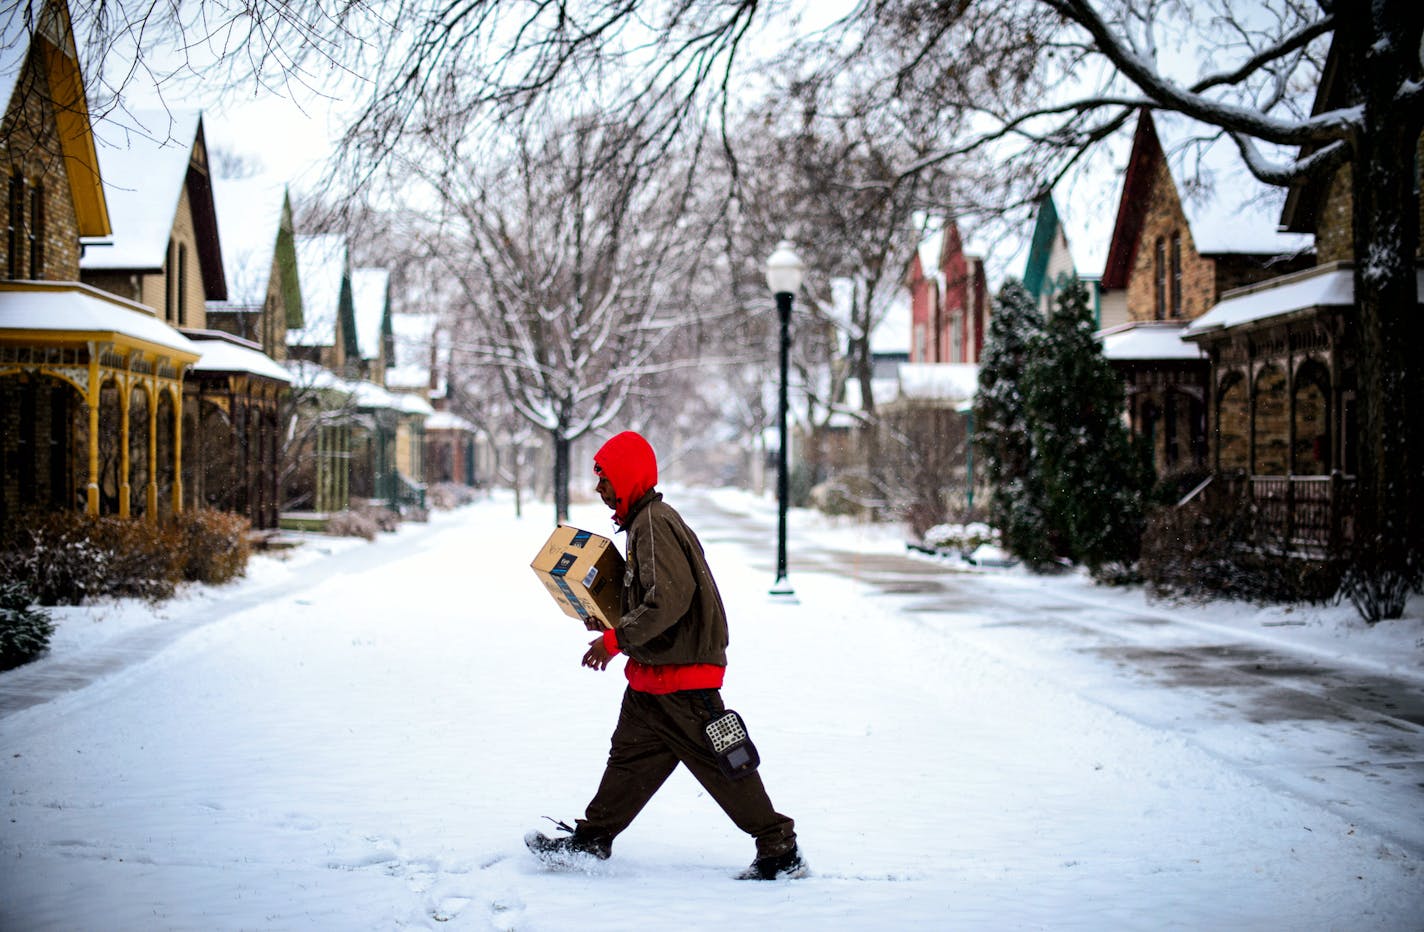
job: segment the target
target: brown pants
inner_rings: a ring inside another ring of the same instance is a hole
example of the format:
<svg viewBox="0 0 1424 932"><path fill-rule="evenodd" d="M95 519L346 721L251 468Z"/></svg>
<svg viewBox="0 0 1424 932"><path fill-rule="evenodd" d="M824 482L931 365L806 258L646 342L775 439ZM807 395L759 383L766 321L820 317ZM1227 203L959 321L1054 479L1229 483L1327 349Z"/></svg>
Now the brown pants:
<svg viewBox="0 0 1424 932"><path fill-rule="evenodd" d="M702 725L724 709L718 690L696 690L657 695L629 690L625 692L606 767L600 786L578 827L580 832L613 841L633 820L680 763L684 764L733 822L756 841L757 857L779 856L795 848L794 820L775 812L758 773L733 780L722 774L702 733Z"/></svg>

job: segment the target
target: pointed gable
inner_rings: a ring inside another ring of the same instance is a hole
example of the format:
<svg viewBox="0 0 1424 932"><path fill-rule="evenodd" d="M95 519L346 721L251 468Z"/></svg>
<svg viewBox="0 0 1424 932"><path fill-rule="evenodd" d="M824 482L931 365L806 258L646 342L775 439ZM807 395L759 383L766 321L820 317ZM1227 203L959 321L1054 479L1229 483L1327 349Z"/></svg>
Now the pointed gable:
<svg viewBox="0 0 1424 932"><path fill-rule="evenodd" d="M227 291L216 212L207 165L207 153L201 113L195 110L133 111L134 127L102 124L99 149L114 226L112 245L88 250L82 264L86 270L156 272L166 267L169 245L178 235L177 229L191 225L191 240L196 250L204 295L207 300L225 300Z"/></svg>
<svg viewBox="0 0 1424 932"><path fill-rule="evenodd" d="M6 140L15 128L11 111L26 106L25 94L36 93L54 122L80 236L102 236L110 233L110 223L79 60L68 7L62 0L43 0L33 21L31 4L12 4L0 14L0 94L6 102Z"/></svg>

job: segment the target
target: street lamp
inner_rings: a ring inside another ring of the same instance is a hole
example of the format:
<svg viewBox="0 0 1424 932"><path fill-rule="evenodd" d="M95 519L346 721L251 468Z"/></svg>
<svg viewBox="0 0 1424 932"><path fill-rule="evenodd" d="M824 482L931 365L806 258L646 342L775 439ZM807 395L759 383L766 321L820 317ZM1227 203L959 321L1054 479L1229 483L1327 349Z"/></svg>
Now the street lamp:
<svg viewBox="0 0 1424 932"><path fill-rule="evenodd" d="M774 595L795 595L787 576L787 561L786 538L789 489L788 464L788 371L790 336L790 320L793 298L802 281L804 265L793 250L791 242L783 239L766 262L766 278L768 286L774 295L780 319L779 458L778 469L778 543L776 580L770 592Z"/></svg>

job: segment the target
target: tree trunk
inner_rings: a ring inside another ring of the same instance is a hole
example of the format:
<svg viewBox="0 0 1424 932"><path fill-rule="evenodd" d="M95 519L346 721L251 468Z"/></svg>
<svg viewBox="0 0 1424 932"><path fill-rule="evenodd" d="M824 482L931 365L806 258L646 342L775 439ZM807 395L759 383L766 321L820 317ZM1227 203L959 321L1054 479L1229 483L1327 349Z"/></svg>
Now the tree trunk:
<svg viewBox="0 0 1424 932"><path fill-rule="evenodd" d="M556 522L567 523L569 515L570 451L571 442L560 430L551 431L554 448L553 490L556 512Z"/></svg>
<svg viewBox="0 0 1424 932"><path fill-rule="evenodd" d="M1355 140L1352 173L1355 304L1354 329L1358 423L1358 499L1354 562L1362 576L1380 581L1418 579L1424 554L1424 427L1424 386L1416 359L1424 336L1418 305L1416 272L1419 237L1418 199L1415 190L1416 154L1420 125L1394 102L1401 75L1416 75L1421 16L1415 0L1386 0L1376 6L1375 16L1341 16L1339 37L1354 98L1364 107L1363 128Z"/></svg>

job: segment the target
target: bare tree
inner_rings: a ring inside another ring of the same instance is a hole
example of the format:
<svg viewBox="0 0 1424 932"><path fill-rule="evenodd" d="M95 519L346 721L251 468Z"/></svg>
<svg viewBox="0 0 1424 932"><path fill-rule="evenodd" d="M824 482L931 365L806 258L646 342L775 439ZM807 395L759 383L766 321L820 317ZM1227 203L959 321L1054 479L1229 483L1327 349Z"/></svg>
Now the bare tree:
<svg viewBox="0 0 1424 932"><path fill-rule="evenodd" d="M459 152L460 140L448 140L449 153L409 163L439 198L446 217L438 250L470 311L454 347L462 363L494 375L514 411L551 437L556 517L567 519L570 443L614 421L647 374L679 365L659 354L672 335L696 315L680 300L692 257L700 246L698 231L683 229L675 178L652 175L653 166L641 158L637 139L623 123L584 116L548 133L520 135L503 150L468 158Z"/></svg>

